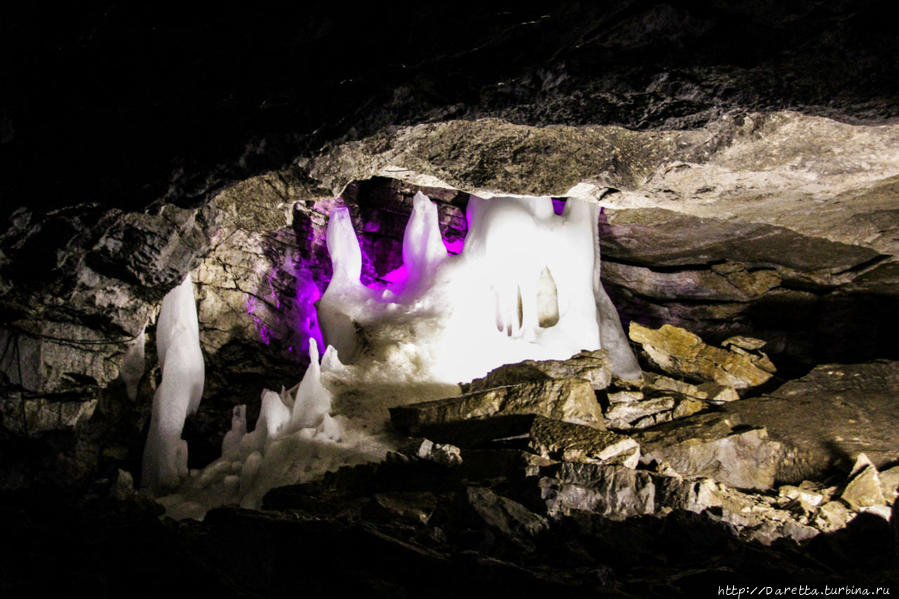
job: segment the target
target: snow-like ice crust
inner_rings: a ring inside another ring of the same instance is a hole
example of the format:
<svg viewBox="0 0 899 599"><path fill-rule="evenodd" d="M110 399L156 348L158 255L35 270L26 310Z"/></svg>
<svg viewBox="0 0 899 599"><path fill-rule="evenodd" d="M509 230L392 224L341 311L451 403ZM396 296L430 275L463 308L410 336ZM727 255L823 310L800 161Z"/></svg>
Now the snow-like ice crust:
<svg viewBox="0 0 899 599"><path fill-rule="evenodd" d="M385 277L393 283L383 288L368 288L360 282L362 254L348 211L341 207L331 214L326 239L334 274L317 307L327 348L320 365L317 344L310 340L310 365L300 383L291 390L263 391L260 412L254 432L247 433L245 406L235 407L231 431L224 437L222 458L190 477L176 494L161 499L173 517L201 517L209 507L230 502L257 509L265 492L274 487L306 481L344 465L382 459L393 443L386 425L388 406L459 394L458 382L471 380L502 364L529 359L565 359L583 349L608 348L616 375L635 379L640 372L615 310L599 281L598 205L578 200L567 200L563 215L555 215L550 197L501 197L488 200L472 197L467 210L469 229L462 254L449 256L440 234L436 204L418 192L403 239L403 267Z"/></svg>
<svg viewBox="0 0 899 599"><path fill-rule="evenodd" d="M199 340L199 328L191 278L189 273L182 283L164 297L157 322L156 341L162 380L153 397L150 427L144 450L142 469L142 486L154 489L173 488L187 473L187 443L180 438L187 415L196 412L201 401L205 375L205 366Z"/></svg>

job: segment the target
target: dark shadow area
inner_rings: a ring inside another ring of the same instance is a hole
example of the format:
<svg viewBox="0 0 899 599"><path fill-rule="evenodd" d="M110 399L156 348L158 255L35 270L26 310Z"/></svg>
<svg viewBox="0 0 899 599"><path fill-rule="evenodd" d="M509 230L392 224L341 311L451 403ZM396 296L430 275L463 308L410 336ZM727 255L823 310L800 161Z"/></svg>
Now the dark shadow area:
<svg viewBox="0 0 899 599"><path fill-rule="evenodd" d="M384 126L495 115L524 124L617 124L637 128L697 126L725 110L793 109L855 121L878 122L899 116L898 40L885 17L892 5L882 0L847 3L793 2L785 5L715 2L622 0L610 3L510 3L498 8L480 3L363 5L348 9L319 1L288 6L169 10L110 1L91 8L18 6L5 8L0 38L9 65L0 115L0 158L5 166L0 189L5 212L24 204L40 210L87 202L138 210L163 197L181 205L194 205L230 182L285 165L296 155L313 151L329 140L362 136Z"/></svg>

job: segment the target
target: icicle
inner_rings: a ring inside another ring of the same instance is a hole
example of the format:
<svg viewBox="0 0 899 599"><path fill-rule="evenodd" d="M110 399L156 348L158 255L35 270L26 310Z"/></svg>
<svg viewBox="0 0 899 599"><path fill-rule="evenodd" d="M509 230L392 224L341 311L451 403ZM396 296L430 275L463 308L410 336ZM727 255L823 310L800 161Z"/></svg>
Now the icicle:
<svg viewBox="0 0 899 599"><path fill-rule="evenodd" d="M291 419L291 429L318 427L331 410L331 394L322 386L317 343L310 338L309 347L310 363L297 389Z"/></svg>

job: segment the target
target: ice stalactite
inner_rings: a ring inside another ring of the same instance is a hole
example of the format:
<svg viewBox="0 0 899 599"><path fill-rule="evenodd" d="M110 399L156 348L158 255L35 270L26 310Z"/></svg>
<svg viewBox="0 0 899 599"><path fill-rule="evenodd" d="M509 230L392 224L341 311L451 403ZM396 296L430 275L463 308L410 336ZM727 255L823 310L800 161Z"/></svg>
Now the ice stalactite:
<svg viewBox="0 0 899 599"><path fill-rule="evenodd" d="M157 489L173 488L187 473L187 443L180 438L187 415L197 412L201 400L205 376L205 365L199 341L199 328L191 278L189 273L182 283L167 294L163 300L157 323L156 342L162 380L153 397L150 427L143 455L142 476L142 486Z"/></svg>

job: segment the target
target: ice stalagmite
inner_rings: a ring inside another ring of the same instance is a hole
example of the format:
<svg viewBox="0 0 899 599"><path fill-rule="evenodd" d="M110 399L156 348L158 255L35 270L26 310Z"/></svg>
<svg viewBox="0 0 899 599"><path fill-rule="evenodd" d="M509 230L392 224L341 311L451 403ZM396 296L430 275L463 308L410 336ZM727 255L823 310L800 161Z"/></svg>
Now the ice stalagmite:
<svg viewBox="0 0 899 599"><path fill-rule="evenodd" d="M430 199L421 192L417 192L413 198L413 210L405 229L402 250L403 262L408 274L406 285L409 290L414 291L431 274L436 270L447 255L446 247L443 242L439 228L437 207Z"/></svg>
<svg viewBox="0 0 899 599"><path fill-rule="evenodd" d="M189 274L180 285L168 293L163 300L157 324L156 339L162 380L154 395L149 433L144 450L142 473L142 486L158 489L175 487L181 478L187 474L187 444L180 438L186 416L197 411L201 400L204 382L204 362L200 346L197 315L191 278Z"/></svg>
<svg viewBox="0 0 899 599"><path fill-rule="evenodd" d="M328 415L331 409L331 395L323 386L321 380L321 370L317 345L314 339L310 339L309 344L310 363L307 370L297 388L291 418L291 425L294 429L313 427L318 427Z"/></svg>
<svg viewBox="0 0 899 599"><path fill-rule="evenodd" d="M353 315L362 308L369 294L360 281L362 260L360 247L347 208L339 208L332 213L328 224L326 240L333 268L333 273L331 282L319 301L318 314L320 325L328 343L337 350L341 360L345 363L352 362L357 350L356 327Z"/></svg>

